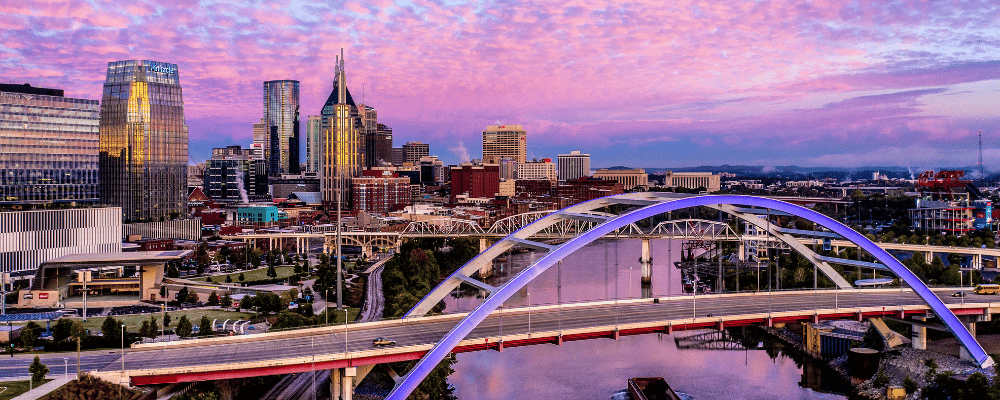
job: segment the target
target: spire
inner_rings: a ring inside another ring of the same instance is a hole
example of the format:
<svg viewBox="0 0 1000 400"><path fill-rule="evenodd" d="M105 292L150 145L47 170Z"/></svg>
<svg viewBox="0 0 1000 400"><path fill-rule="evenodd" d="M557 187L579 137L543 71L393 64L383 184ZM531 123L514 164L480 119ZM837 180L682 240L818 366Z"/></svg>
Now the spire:
<svg viewBox="0 0 1000 400"><path fill-rule="evenodd" d="M347 104L346 79L346 74L344 68L344 64L343 49L342 47L341 52L340 62L338 74L338 104Z"/></svg>

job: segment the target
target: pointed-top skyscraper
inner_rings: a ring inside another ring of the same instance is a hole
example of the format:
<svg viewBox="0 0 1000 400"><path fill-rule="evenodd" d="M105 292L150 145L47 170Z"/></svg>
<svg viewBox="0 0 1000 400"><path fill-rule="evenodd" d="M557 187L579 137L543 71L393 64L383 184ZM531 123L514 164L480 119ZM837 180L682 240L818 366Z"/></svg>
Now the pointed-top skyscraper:
<svg viewBox="0 0 1000 400"><path fill-rule="evenodd" d="M324 205L332 206L336 200L337 179L345 179L359 175L364 165L364 146L361 133L362 126L357 107L347 88L343 54L336 63L337 78L334 82L333 92L328 99L321 112L322 122L322 143L323 149L321 179L321 192ZM344 198L343 202L348 203L348 199Z"/></svg>

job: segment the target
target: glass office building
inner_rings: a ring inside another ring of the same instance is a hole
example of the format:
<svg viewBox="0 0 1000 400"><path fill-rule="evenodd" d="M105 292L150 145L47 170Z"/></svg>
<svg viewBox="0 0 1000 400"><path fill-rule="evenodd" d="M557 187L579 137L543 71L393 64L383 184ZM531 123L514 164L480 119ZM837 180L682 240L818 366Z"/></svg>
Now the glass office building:
<svg viewBox="0 0 1000 400"><path fill-rule="evenodd" d="M98 183L99 101L63 97L63 90L37 88L26 85L0 84L0 208L23 207L30 208L38 204L60 203L95 204L98 200Z"/></svg>
<svg viewBox="0 0 1000 400"><path fill-rule="evenodd" d="M182 95L177 65L147 60L129 60L109 63L102 99L100 121L100 200L102 204L122 208L124 222L138 222L180 217L186 214L188 147L188 128L185 124Z"/></svg>
<svg viewBox="0 0 1000 400"><path fill-rule="evenodd" d="M274 81L265 81L263 85L263 100L264 116L263 120L269 131L270 152L268 162L270 176L278 176L285 174L300 174L300 141L299 126L300 122L299 113L300 109L299 98L299 82L294 80L276 80Z"/></svg>

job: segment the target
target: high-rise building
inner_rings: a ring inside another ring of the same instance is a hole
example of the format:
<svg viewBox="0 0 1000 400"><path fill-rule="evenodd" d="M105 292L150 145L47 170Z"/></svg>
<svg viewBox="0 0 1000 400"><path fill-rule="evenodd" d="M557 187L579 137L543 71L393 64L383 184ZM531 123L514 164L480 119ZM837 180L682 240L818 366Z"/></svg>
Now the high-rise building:
<svg viewBox="0 0 1000 400"><path fill-rule="evenodd" d="M321 164L322 136L322 117L317 115L307 116L307 133L306 144L307 172L319 172Z"/></svg>
<svg viewBox="0 0 1000 400"><path fill-rule="evenodd" d="M349 203L346 191L350 189L349 178L359 175L364 167L364 150L362 138L362 127L356 104L351 97L347 87L343 58L341 57L337 63L337 79L334 84L334 90L321 112L323 119L322 128L323 158L321 175L321 193L324 205L329 206L335 205L337 200L337 190L341 189L345 191L341 199L343 209L350 208L343 205Z"/></svg>
<svg viewBox="0 0 1000 400"><path fill-rule="evenodd" d="M413 164L414 165L419 165L420 159L429 156L429 145L418 141L414 142L408 142L403 145L403 151L405 155L405 161Z"/></svg>
<svg viewBox="0 0 1000 400"><path fill-rule="evenodd" d="M245 202L261 200L267 197L268 191L268 179L264 159L253 159L253 151L249 149L243 149L239 146L229 146L225 148L213 148L213 155L207 164L204 179L205 194L215 201L224 202Z"/></svg>
<svg viewBox="0 0 1000 400"><path fill-rule="evenodd" d="M396 148L395 147L391 149L391 160L393 165L399 166L403 165L406 161L406 155L405 151L402 147Z"/></svg>
<svg viewBox="0 0 1000 400"><path fill-rule="evenodd" d="M393 151L392 144L393 140L392 129L384 124L378 123L376 128L375 147L375 158L374 166L392 164Z"/></svg>
<svg viewBox="0 0 1000 400"><path fill-rule="evenodd" d="M576 179L590 175L590 155L581 153L580 151L571 151L570 154L559 154L557 158L558 166L558 180L563 181L567 181Z"/></svg>
<svg viewBox="0 0 1000 400"><path fill-rule="evenodd" d="M386 213L402 209L411 204L410 179L406 177L401 177L396 173L386 170L365 170L363 176L351 178L352 201L354 210L372 213Z"/></svg>
<svg viewBox="0 0 1000 400"><path fill-rule="evenodd" d="M471 198L491 198L498 195L500 188L499 165L495 164L474 165L470 163L465 163L458 166L453 166L450 168L451 190L451 200L453 203L458 195L466 195Z"/></svg>
<svg viewBox="0 0 1000 400"><path fill-rule="evenodd" d="M188 128L185 123L182 95L177 65L147 60L128 60L109 63L101 104L99 171L100 179L99 194L101 203L122 209L123 219L128 222L178 217L186 213L188 149Z"/></svg>
<svg viewBox="0 0 1000 400"><path fill-rule="evenodd" d="M14 85L0 84L0 207L45 203L69 203L92 204L98 201L98 163L100 108L99 101L63 97L63 90L37 88L27 85Z"/></svg>
<svg viewBox="0 0 1000 400"><path fill-rule="evenodd" d="M262 118L260 122L253 124L253 142L252 147L253 155L256 159L265 160L269 160L271 152L270 149L271 141L268 127L263 118Z"/></svg>
<svg viewBox="0 0 1000 400"><path fill-rule="evenodd" d="M521 125L497 125L493 126L489 126L483 132L483 139L482 141L483 153L482 163L498 163L501 158L505 157L509 157L517 163L522 163L526 161L526 132Z"/></svg>
<svg viewBox="0 0 1000 400"><path fill-rule="evenodd" d="M444 185L444 163L435 156L427 156L421 158L419 162L421 177L421 183L427 185Z"/></svg>
<svg viewBox="0 0 1000 400"><path fill-rule="evenodd" d="M263 122L267 125L269 136L271 154L268 159L269 169L268 173L272 176L279 176L283 174L298 174L300 169L299 98L299 81L293 80L277 80L263 82L263 101L264 113Z"/></svg>
<svg viewBox="0 0 1000 400"><path fill-rule="evenodd" d="M548 158L541 160L534 160L527 162L517 164L517 180L547 180L553 182L557 181L557 172L556 165Z"/></svg>
<svg viewBox="0 0 1000 400"><path fill-rule="evenodd" d="M371 168L377 165L376 153L377 115L377 111L371 106L363 104L358 104L359 117L361 122L361 134L363 143L365 168Z"/></svg>

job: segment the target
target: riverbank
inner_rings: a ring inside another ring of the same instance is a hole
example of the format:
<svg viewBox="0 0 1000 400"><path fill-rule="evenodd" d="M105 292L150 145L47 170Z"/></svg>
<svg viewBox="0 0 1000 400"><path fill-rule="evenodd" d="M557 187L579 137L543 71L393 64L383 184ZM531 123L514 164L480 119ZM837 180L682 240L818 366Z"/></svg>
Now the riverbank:
<svg viewBox="0 0 1000 400"><path fill-rule="evenodd" d="M945 339L928 343L928 350L918 350L906 345L889 348L881 353L878 372L872 377L865 379L851 376L846 354L831 360L826 360L816 354L806 351L801 333L786 327L781 328L762 328L766 332L779 339L806 356L824 362L851 384L852 391L851 398L874 400L889 400L889 388L902 389L907 378L913 381L917 390L904 397L891 397L892 400L902 399L913 400L920 398L920 390L935 385L934 380L942 374L965 378L977 372L984 375L991 380L995 380L995 370L976 367L972 362L959 360L957 345L953 339ZM984 335L979 341L997 346L987 346L987 353L997 353L1000 349L1000 335Z"/></svg>

